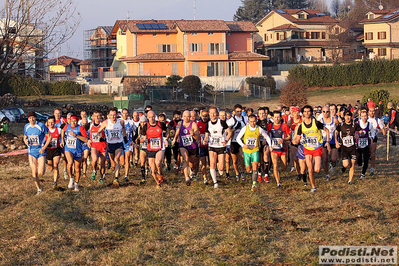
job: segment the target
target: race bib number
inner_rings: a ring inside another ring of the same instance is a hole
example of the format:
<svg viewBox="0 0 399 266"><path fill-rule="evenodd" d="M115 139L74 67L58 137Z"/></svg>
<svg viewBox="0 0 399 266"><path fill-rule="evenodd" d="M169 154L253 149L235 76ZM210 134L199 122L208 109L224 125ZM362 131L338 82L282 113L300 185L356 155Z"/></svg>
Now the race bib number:
<svg viewBox="0 0 399 266"><path fill-rule="evenodd" d="M76 137L68 136L66 142L66 144L67 148L74 149L76 149L77 139Z"/></svg>
<svg viewBox="0 0 399 266"><path fill-rule="evenodd" d="M283 148L283 144L279 144L279 140L283 140L280 138L273 138L272 141L272 148L277 149L281 149Z"/></svg>
<svg viewBox="0 0 399 266"><path fill-rule="evenodd" d="M210 145L221 146L222 144L222 137L212 137L211 135L210 140Z"/></svg>
<svg viewBox="0 0 399 266"><path fill-rule="evenodd" d="M354 141L353 136L349 136L345 137L342 139L343 145L343 146L347 147L350 147L354 145Z"/></svg>
<svg viewBox="0 0 399 266"><path fill-rule="evenodd" d="M50 147L55 148L58 146L58 138L52 138L50 142Z"/></svg>
<svg viewBox="0 0 399 266"><path fill-rule="evenodd" d="M142 143L140 143L140 148L143 149L147 149L147 147L148 141L146 140Z"/></svg>
<svg viewBox="0 0 399 266"><path fill-rule="evenodd" d="M159 138L154 138L150 139L150 145L151 149L160 149L161 147L161 139Z"/></svg>
<svg viewBox="0 0 399 266"><path fill-rule="evenodd" d="M313 136L309 137L306 137L305 142L306 140L306 147L309 148L317 148L319 145L317 138L317 136Z"/></svg>
<svg viewBox="0 0 399 266"><path fill-rule="evenodd" d="M368 146L368 138L359 138L359 140L358 144L359 148L364 148Z"/></svg>
<svg viewBox="0 0 399 266"><path fill-rule="evenodd" d="M41 145L39 143L39 136L37 135L30 135L29 137L28 135L29 144L32 146L37 146Z"/></svg>
<svg viewBox="0 0 399 266"><path fill-rule="evenodd" d="M109 140L119 140L120 138L120 131L118 130L110 130L110 137L111 139Z"/></svg>
<svg viewBox="0 0 399 266"><path fill-rule="evenodd" d="M193 139L191 135L184 135L186 136L182 136L183 146L189 146L193 143Z"/></svg>
<svg viewBox="0 0 399 266"><path fill-rule="evenodd" d="M100 142L100 133L92 133L92 142Z"/></svg>
<svg viewBox="0 0 399 266"><path fill-rule="evenodd" d="M253 148L257 147L257 138L255 138L247 137L246 140L246 146L247 144L249 148Z"/></svg>

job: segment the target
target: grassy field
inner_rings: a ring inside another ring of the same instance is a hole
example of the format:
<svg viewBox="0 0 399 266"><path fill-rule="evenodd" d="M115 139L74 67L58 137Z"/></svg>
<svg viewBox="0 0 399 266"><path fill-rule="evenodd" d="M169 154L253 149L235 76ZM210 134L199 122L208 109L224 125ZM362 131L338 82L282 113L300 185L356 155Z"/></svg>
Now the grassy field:
<svg viewBox="0 0 399 266"><path fill-rule="evenodd" d="M36 264L46 265L216 265L313 264L318 264L318 245L397 245L399 238L397 229L399 225L399 200L397 194L399 166L397 156L389 163L385 162L385 145L380 143L378 150L377 175L362 181L358 179L360 171L357 167L355 185L347 185L347 174L333 173L331 182L325 182L322 173L317 178L318 192L309 193L310 188L302 185L292 173L283 173L284 190L278 190L274 181L269 184L261 183L259 192L250 192L250 181L237 183L222 178L220 187L217 191L197 180L191 187L185 186L182 175L166 174L167 184L160 190L155 189L155 182L151 180L144 185L139 185L139 169L130 169L130 182L117 189L110 185L112 173L107 172L108 184L103 185L88 178L81 181L81 192L52 190L52 181L49 171L43 179L44 193L36 197L34 186L30 178L26 155L1 159L0 187L4 191L0 195L0 265ZM59 184L65 189L68 181L61 179ZM393 148L391 155L398 154L398 148Z"/></svg>
<svg viewBox="0 0 399 266"><path fill-rule="evenodd" d="M88 178L81 181L81 190L78 194L67 190L67 181L62 179L59 185L66 189L59 192L52 189L51 175L48 171L43 179L44 193L36 197L26 156L0 157L0 188L0 265L37 264L42 265L247 265L290 264L301 265L318 264L318 245L397 245L399 241L399 199L397 195L399 184L398 147L391 148L391 161L386 163L386 149L384 143L378 145L377 175L359 181L360 167L356 167L356 182L352 185L347 185L348 174L334 173L330 182L325 181L322 174L317 175L318 191L313 194L292 173L286 172L282 175L284 190L278 190L274 181L269 184L261 183L259 191L250 192L250 182L228 181L222 177L218 191L196 180L191 187L186 187L182 175L166 174L167 184L160 190L156 190L154 181L150 179L145 185L139 185L139 169L130 169L130 181L117 189L110 185L112 173L107 171L107 183L103 185ZM320 91L309 91L309 103L322 104L328 101L354 103L367 91L379 86L361 86L354 88L324 89ZM107 96L77 96L72 98L60 97L48 97L52 100L67 103L76 101L80 102L103 103L111 99ZM238 93L227 100L255 107L259 104L275 107L279 102L276 98L268 102L250 101L246 104ZM394 98L399 94L396 84L380 85L389 90ZM155 106L156 111L162 110L161 106Z"/></svg>

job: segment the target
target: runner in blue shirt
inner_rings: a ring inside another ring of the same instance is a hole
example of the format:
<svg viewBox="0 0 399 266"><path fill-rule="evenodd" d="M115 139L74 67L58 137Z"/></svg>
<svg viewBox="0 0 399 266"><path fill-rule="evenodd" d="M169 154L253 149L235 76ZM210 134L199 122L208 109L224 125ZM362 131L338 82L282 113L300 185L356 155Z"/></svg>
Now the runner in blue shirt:
<svg viewBox="0 0 399 266"><path fill-rule="evenodd" d="M32 172L32 176L37 189L37 194L41 194L42 190L39 179L42 178L45 172L46 154L46 147L50 144L52 137L47 128L44 124L40 122L36 122L36 116L35 112L28 112L27 116L29 123L25 125L24 130L24 141L28 148L28 152L29 162ZM45 139L47 135L47 140Z"/></svg>

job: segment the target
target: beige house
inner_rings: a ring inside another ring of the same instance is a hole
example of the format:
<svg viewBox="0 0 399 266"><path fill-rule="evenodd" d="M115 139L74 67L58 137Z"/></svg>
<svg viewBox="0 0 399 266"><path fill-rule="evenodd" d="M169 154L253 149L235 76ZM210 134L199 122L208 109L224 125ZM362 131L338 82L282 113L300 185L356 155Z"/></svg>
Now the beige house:
<svg viewBox="0 0 399 266"><path fill-rule="evenodd" d="M364 25L364 45L367 50L367 53L370 59L377 58L391 59L395 59L399 58L399 9L393 9L391 10L375 10L369 11L366 15L366 19L362 20L360 23Z"/></svg>
<svg viewBox="0 0 399 266"><path fill-rule="evenodd" d="M263 48L266 54L270 56L272 60L276 60L280 62L305 61L327 61L336 60L338 56L342 56L342 49L343 45L333 36L337 36L345 30L339 26L337 20L325 14L318 10L310 9L275 9L270 12L256 24L258 30L256 47L258 51Z"/></svg>

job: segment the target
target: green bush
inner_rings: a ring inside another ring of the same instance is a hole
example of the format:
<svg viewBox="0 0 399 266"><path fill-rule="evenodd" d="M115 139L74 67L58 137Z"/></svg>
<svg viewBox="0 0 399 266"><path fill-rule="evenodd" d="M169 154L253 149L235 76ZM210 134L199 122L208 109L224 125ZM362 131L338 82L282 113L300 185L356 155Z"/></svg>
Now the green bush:
<svg viewBox="0 0 399 266"><path fill-rule="evenodd" d="M13 94L17 96L28 96L51 95L76 95L81 93L81 85L73 81L61 81L51 82L39 80L28 76L14 75L0 77L3 81L0 85L0 95L5 95L3 94L9 93Z"/></svg>
<svg viewBox="0 0 399 266"><path fill-rule="evenodd" d="M185 94L192 96L200 95L199 94L199 92L202 86L201 81L199 77L194 75L191 75L184 77L181 83L180 82L180 86Z"/></svg>
<svg viewBox="0 0 399 266"><path fill-rule="evenodd" d="M301 65L290 70L289 75L293 78L298 79L302 79L304 83L307 87L320 87L343 86L347 86L359 84L368 84L387 83L399 81L399 59L393 60L363 60L363 61L346 65L322 66L305 67Z"/></svg>
<svg viewBox="0 0 399 266"><path fill-rule="evenodd" d="M276 83L273 77L269 74L265 75L267 76L259 77L250 77L246 78L246 80L247 84L248 84L265 87L270 87L270 92L271 94L275 94L276 92Z"/></svg>

